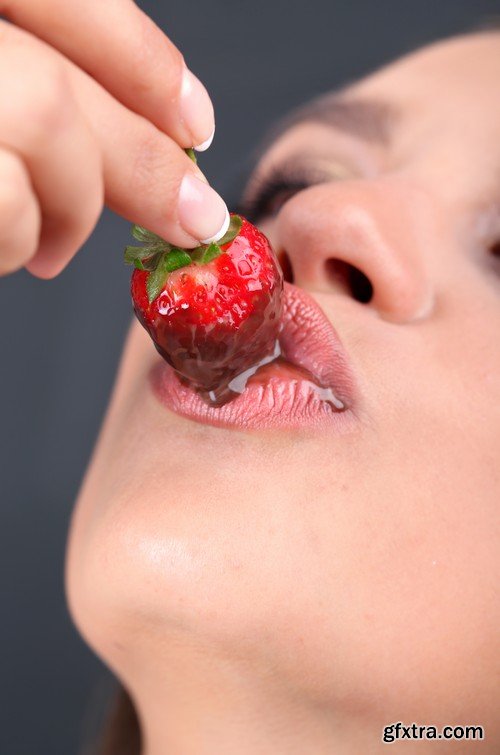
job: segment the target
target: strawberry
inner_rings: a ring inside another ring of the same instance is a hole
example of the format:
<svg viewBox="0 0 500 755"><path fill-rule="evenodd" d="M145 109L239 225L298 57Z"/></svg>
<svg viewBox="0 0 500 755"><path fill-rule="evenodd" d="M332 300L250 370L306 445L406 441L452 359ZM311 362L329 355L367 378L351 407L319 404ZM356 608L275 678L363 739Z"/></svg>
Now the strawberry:
<svg viewBox="0 0 500 755"><path fill-rule="evenodd" d="M216 244L202 245L191 251L174 247L156 235L138 226L133 227L133 236L143 243L143 247L126 247L125 260L136 267L132 275L131 292L135 313L151 337L158 352L175 369L182 380L187 382L213 404L221 404L235 396L229 386L232 380L274 353L279 332L282 302L283 276L277 260L268 240L256 227L240 216L232 214L228 233Z"/></svg>

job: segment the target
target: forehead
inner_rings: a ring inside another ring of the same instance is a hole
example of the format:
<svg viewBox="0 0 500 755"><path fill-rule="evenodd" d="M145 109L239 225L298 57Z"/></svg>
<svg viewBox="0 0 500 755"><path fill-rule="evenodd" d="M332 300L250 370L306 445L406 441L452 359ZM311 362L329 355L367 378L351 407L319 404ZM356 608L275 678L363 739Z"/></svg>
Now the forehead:
<svg viewBox="0 0 500 755"><path fill-rule="evenodd" d="M296 111L282 121L274 131L264 149L266 162L269 155L276 158L302 135L307 142L307 129L313 124L321 126L324 134L318 133L318 141L326 137L326 130L333 130L336 139L348 136L370 144L370 148L384 150L397 148L403 152L407 145L431 139L443 142L451 138L458 143L476 145L484 152L487 145L500 151L500 30L459 37L427 46L392 63L337 93L331 93L317 99Z"/></svg>
<svg viewBox="0 0 500 755"><path fill-rule="evenodd" d="M400 59L365 78L349 89L351 94L361 97L365 95L387 98L401 106L416 104L426 104L438 108L440 103L448 103L454 100L460 101L464 99L477 101L486 96L492 105L500 103L499 89L500 73L500 31L462 36L430 45Z"/></svg>
<svg viewBox="0 0 500 755"><path fill-rule="evenodd" d="M275 166L288 163L296 155L316 156L320 161L325 155L334 153L358 173L368 176L377 174L382 166L389 168L408 163L418 156L425 156L426 175L432 175L446 156L454 172L470 178L471 166L489 176L488 185L493 182L497 187L500 158L500 30L454 38L425 47L398 60L338 92L325 95L304 106L282 121L269 136L245 191L246 195L251 194L255 183Z"/></svg>

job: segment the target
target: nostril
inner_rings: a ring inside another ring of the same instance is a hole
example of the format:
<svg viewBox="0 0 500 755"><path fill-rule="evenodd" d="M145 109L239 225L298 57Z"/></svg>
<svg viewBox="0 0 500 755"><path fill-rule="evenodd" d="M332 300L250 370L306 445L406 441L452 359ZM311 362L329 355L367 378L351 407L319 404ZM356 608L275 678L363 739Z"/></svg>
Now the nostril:
<svg viewBox="0 0 500 755"><path fill-rule="evenodd" d="M284 280L289 283L294 283L294 278L292 266L289 257L285 251L280 251L277 256L284 275Z"/></svg>
<svg viewBox="0 0 500 755"><path fill-rule="evenodd" d="M352 296L358 301L362 303L369 303L373 296L373 287L366 275L362 272L353 266L349 266L349 278Z"/></svg>
<svg viewBox="0 0 500 755"><path fill-rule="evenodd" d="M358 269L343 260L337 259L328 259L325 264L327 274L330 280L336 284L341 286L345 292L349 294L356 300L362 303L366 303L370 302L373 296L373 287L366 275Z"/></svg>
<svg viewBox="0 0 500 755"><path fill-rule="evenodd" d="M500 240L493 243L490 247L490 253L495 257L500 257Z"/></svg>

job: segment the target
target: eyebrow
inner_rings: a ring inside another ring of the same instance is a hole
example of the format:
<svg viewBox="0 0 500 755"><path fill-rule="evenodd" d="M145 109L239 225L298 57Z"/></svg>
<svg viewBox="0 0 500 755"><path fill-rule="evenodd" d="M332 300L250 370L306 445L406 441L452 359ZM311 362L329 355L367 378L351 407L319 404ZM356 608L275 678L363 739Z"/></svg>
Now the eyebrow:
<svg viewBox="0 0 500 755"><path fill-rule="evenodd" d="M370 99L358 99L344 92L339 92L321 96L307 104L297 109L280 121L268 136L261 154L280 136L292 127L306 123L314 122L323 124L356 137L368 143L386 145L390 142L392 133L399 116L397 109L388 103L380 100Z"/></svg>

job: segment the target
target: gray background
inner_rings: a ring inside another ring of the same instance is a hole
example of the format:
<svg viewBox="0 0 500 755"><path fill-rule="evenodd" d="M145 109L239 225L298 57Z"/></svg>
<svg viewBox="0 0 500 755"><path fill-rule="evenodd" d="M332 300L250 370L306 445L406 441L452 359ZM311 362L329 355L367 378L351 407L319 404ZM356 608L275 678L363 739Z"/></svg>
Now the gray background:
<svg viewBox="0 0 500 755"><path fill-rule="evenodd" d="M70 755L76 752L85 732L93 729L113 685L110 675L79 638L68 617L63 596L63 564L66 532L73 501L105 408L131 311L128 290L129 270L122 265L122 247L128 242L129 224L106 210L91 239L59 278L43 283L23 271L0 281L0 377L1 561L2 619L0 623L1 670L0 755ZM238 189L251 160L251 152L275 117L311 96L344 83L425 42L473 27L500 15L500 0L309 0L256 0L246 3L229 0L151 0L140 3L182 50L191 68L205 81L215 103L218 128L215 143L200 165L231 205L236 201Z"/></svg>

